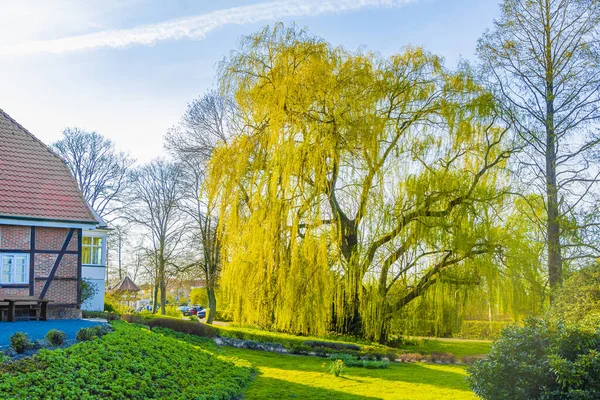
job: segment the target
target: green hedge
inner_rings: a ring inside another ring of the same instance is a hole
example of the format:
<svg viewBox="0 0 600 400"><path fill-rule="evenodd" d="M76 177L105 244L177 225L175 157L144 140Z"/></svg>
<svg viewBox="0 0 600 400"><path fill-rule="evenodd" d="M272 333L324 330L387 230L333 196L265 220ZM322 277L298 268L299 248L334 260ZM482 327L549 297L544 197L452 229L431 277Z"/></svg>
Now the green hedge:
<svg viewBox="0 0 600 400"><path fill-rule="evenodd" d="M461 329L459 333L454 335L456 338L467 339L497 339L500 335L503 329L513 323L504 321L493 322L485 321L472 320L468 321L463 321L461 325Z"/></svg>
<svg viewBox="0 0 600 400"><path fill-rule="evenodd" d="M84 399L108 398L113 399L227 399L240 397L242 388L252 379L254 371L249 362L220 356L207 351L202 351L193 345L161 334L156 334L143 327L117 321L113 323L116 331L98 339L79 343L66 349L42 350L34 357L0 365L0 399L35 399L39 398Z"/></svg>

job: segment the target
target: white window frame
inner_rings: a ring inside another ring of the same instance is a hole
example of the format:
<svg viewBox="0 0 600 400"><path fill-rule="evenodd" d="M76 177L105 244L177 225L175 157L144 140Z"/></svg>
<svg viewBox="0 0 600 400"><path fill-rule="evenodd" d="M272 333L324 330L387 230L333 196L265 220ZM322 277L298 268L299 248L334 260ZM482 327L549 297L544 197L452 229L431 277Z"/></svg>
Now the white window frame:
<svg viewBox="0 0 600 400"><path fill-rule="evenodd" d="M30 259L28 253L0 253L0 285L6 286L7 285L20 285L29 284L29 271ZM5 258L12 258L13 262L12 279L11 283L4 281L4 262ZM15 259L18 257L23 258L25 262L24 263L24 280L16 280L17 275L16 270L16 266Z"/></svg>
<svg viewBox="0 0 600 400"><path fill-rule="evenodd" d="M90 244L82 243L82 265L99 266L105 266L105 250L106 236L91 236L93 235L88 236L84 235L83 239L90 238ZM90 262L88 263L83 260L84 251L87 247L90 251ZM100 258L97 263L94 263L93 257L94 251L98 251L96 250L100 250L99 255L100 253ZM101 244L99 245L94 244L94 239L101 239Z"/></svg>

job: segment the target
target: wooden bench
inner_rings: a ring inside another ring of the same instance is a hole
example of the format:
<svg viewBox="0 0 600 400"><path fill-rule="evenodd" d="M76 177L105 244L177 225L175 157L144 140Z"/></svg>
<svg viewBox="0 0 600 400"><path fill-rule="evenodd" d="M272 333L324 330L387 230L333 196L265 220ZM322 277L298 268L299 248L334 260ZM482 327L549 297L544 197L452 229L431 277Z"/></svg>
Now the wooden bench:
<svg viewBox="0 0 600 400"><path fill-rule="evenodd" d="M47 306L50 301L45 299L40 299L34 296L0 296L0 321L2 321L4 312L7 312L7 321L12 322L18 319L24 319L47 320ZM24 316L16 317L16 311L25 311Z"/></svg>

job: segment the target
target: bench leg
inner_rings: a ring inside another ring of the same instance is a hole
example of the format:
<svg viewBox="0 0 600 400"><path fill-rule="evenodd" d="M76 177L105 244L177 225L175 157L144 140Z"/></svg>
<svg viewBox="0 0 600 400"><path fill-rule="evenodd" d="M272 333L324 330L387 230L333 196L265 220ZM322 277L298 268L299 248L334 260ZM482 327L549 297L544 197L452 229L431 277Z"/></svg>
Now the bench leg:
<svg viewBox="0 0 600 400"><path fill-rule="evenodd" d="M15 320L15 303L13 302L9 302L8 309L8 322L14 322Z"/></svg>
<svg viewBox="0 0 600 400"><path fill-rule="evenodd" d="M48 303L46 302L42 302L41 305L40 314L41 312L40 318L42 321L46 321L47 319L47 309Z"/></svg>

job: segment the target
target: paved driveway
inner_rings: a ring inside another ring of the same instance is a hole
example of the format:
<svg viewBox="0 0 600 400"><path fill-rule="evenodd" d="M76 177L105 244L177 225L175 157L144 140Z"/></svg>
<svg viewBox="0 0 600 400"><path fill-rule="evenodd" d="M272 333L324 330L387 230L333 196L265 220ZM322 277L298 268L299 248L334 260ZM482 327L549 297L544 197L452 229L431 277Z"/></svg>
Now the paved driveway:
<svg viewBox="0 0 600 400"><path fill-rule="evenodd" d="M0 322L0 348L4 348L10 346L9 337L16 332L25 332L29 336L30 340L43 339L48 331L52 329L57 329L66 333L68 340L75 340L77 331L82 328L101 324L103 322L75 319L73 320L60 320L36 321Z"/></svg>

